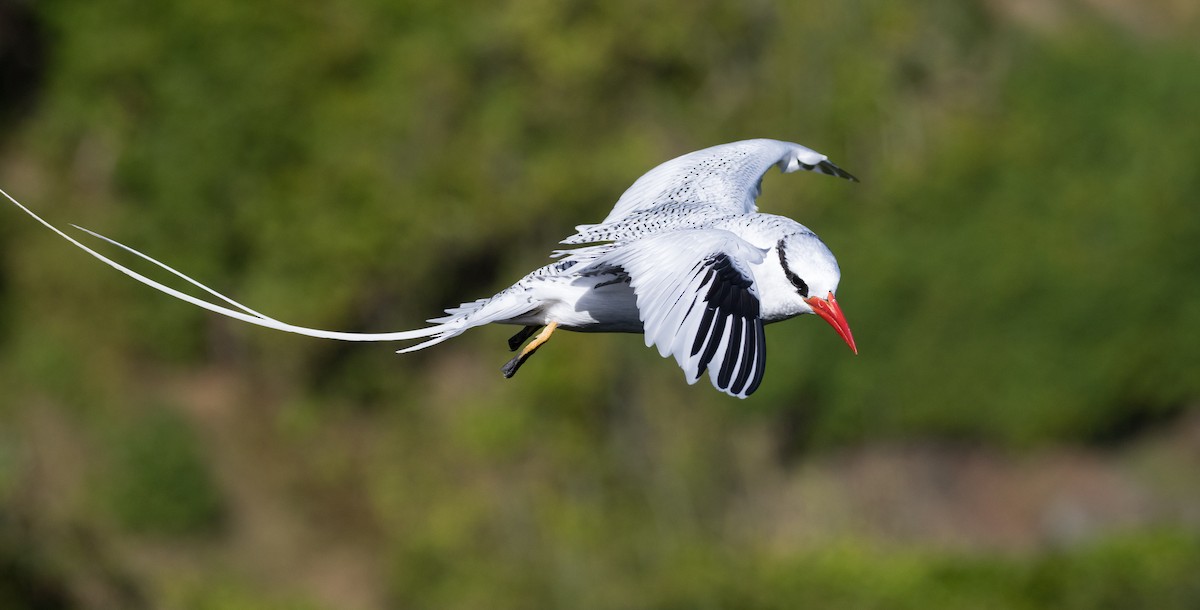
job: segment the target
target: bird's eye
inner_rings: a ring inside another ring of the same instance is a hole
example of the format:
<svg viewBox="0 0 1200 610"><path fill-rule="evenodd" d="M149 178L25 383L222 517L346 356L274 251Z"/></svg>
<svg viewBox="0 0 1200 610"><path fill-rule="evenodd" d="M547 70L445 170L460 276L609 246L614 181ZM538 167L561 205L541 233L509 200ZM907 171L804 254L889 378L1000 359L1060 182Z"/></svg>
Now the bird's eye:
<svg viewBox="0 0 1200 610"><path fill-rule="evenodd" d="M780 261L781 266L788 280L796 289L802 298L808 298L809 288L805 282L789 268L784 247L784 240L781 239L777 244L776 248Z"/></svg>
<svg viewBox="0 0 1200 610"><path fill-rule="evenodd" d="M798 276L788 270L787 275L789 280L797 290L801 297L806 298L809 296L809 289L806 283Z"/></svg>

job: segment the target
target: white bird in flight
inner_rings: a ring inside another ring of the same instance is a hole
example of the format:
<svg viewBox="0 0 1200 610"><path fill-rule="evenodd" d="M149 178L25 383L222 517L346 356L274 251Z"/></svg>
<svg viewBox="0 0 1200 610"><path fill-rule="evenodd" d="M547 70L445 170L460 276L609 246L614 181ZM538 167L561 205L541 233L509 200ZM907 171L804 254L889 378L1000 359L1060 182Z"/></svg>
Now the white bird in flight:
<svg viewBox="0 0 1200 610"><path fill-rule="evenodd" d="M560 328L571 331L644 333L646 346L656 346L661 356L673 355L691 385L707 373L715 388L742 399L759 388L765 368L764 325L812 312L820 317L857 353L851 330L835 298L841 274L834 255L810 229L784 216L757 213L756 201L764 174L774 165L784 173L807 170L858 181L818 152L794 143L757 138L711 147L664 162L635 181L600 224L576 226L577 233L560 242L567 245L593 244L554 252L557 261L535 270L494 296L446 310L446 316L428 320L431 326L408 331L381 333L349 333L294 326L259 313L134 249L86 229L76 227L164 269L228 305L203 300L161 284L115 262L52 226L0 189L3 195L46 227L93 256L142 283L207 310L264 327L313 337L370 342L424 340L397 352L407 353L435 345L474 327L494 323L524 326L508 342L511 351L520 351L501 368L508 378Z"/></svg>

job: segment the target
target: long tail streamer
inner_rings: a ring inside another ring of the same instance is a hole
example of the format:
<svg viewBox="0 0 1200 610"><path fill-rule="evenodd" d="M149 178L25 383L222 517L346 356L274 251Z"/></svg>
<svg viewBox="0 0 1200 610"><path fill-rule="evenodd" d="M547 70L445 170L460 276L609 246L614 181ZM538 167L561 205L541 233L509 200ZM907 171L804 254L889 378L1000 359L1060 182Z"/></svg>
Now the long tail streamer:
<svg viewBox="0 0 1200 610"><path fill-rule="evenodd" d="M347 341L372 342L401 341L434 337L424 342L401 350L400 353L414 351L429 346L456 335L463 330L462 325L448 323L415 330L380 333L361 333L333 331L303 327L285 323L258 312L216 291L175 269L155 259L121 243L82 227L72 226L154 264L235 308L231 309L184 293L155 281L116 262L88 247L43 219L0 188L2 195L35 220L67 241L104 263L139 282L181 300L215 313L255 325L291 333L314 337Z"/></svg>

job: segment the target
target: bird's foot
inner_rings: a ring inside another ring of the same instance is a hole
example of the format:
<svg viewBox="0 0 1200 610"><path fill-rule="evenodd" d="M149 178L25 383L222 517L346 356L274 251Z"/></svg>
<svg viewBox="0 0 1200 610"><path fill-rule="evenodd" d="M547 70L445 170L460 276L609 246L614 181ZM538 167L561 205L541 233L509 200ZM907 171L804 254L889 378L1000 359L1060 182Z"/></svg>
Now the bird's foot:
<svg viewBox="0 0 1200 610"><path fill-rule="evenodd" d="M510 351L517 351L525 341L542 327L540 326L526 326L507 340Z"/></svg>
<svg viewBox="0 0 1200 610"><path fill-rule="evenodd" d="M542 345L550 338L557 326L557 322L550 322L538 335L535 339L531 342L517 355L502 366L501 371L505 378L510 378L515 375L520 366ZM535 331L536 327L529 326L525 328L510 340L510 346L517 337L522 337L522 340Z"/></svg>

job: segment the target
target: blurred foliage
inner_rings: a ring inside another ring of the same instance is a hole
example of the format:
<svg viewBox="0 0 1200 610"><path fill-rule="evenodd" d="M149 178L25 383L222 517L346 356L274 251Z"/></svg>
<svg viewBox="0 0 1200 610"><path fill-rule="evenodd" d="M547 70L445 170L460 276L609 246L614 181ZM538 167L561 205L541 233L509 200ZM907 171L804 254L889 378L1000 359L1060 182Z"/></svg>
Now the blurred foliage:
<svg viewBox="0 0 1200 610"><path fill-rule="evenodd" d="M135 533L167 535L193 535L210 533L219 526L222 514L220 497L191 427L173 411L160 407L129 423L113 434L112 462L96 493L120 526Z"/></svg>
<svg viewBox="0 0 1200 610"><path fill-rule="evenodd" d="M813 146L864 180L856 185L813 176L767 176L760 208L796 218L822 235L843 266L840 294L863 354L853 358L820 321L801 319L769 327L768 375L758 394L742 403L695 384L633 336L561 335L510 382L499 378L509 328L483 328L426 352L396 358L388 348L289 337L223 320L144 289L70 249L12 210L0 230L0 423L43 435L0 437L0 477L7 507L35 515L33 529L80 522L125 547L246 536L235 490L213 474L210 442L235 455L238 474L302 523L311 549L347 539L372 550L389 602L410 607L1062 607L1195 607L1200 551L1194 533L1150 534L1023 558L946 557L936 552L801 550L779 557L732 539L723 522L750 480L735 456L745 450L793 460L862 443L918 439L987 443L1015 451L1055 443L1113 444L1184 412L1200 395L1199 173L1200 123L1191 119L1200 91L1198 16L1180 3L1045 3L1041 13L1020 2L632 2L315 2L0 0L38 22L38 75L15 72L33 91L1 91L0 124L0 185L55 223L76 222L132 245L277 318L307 326L365 331L410 328L446 307L493 293L537 265L575 225L601 219L626 186L656 163L697 148L749 137L774 137ZM301 596L262 591L220 570L195 585L146 567L149 597L181 608L289 606ZM66 494L43 516L43 490L78 486L35 474L56 469L33 458L49 433L55 451L96 453L58 467L90 477L87 498ZM55 578L87 563L76 556L43 569ZM236 392L210 387L223 373L241 379Z"/></svg>
<svg viewBox="0 0 1200 610"><path fill-rule="evenodd" d="M1200 540L1162 534L1136 539L1116 539L1104 544L1067 553L1052 553L1029 563L1003 558L978 558L901 556L883 557L851 548L802 559L784 566L773 566L762 576L767 594L747 606L731 599L730 607L777 608L820 606L854 609L881 608L1005 608L1009 609L1190 608L1200 602L1200 586L1193 577L1200 564ZM744 592L735 599L755 599L752 593Z"/></svg>
<svg viewBox="0 0 1200 610"><path fill-rule="evenodd" d="M1191 329L1200 329L1200 287L1188 279L1200 266L1200 217L1189 210L1200 187L1194 167L1200 125L1179 119L1200 93L1195 51L1174 47L1148 49L1103 30L1048 44L1029 44L1009 58L1014 64L987 112L951 118L923 172L898 178L891 202L856 226L838 229L852 247L844 254L848 295L879 294L853 313L879 348L864 350L864 358L821 373L836 379L826 391L828 416L816 416L818 429L868 409L882 422L874 431L925 431L1018 443L1051 439L1102 440L1120 436L1129 423L1178 409L1200 394L1200 354ZM859 383L864 366L876 384Z"/></svg>
<svg viewBox="0 0 1200 610"><path fill-rule="evenodd" d="M1192 281L1200 222L1187 208L1198 189L1190 153L1200 131L1186 116L1200 88L1194 44L1171 39L1150 43L1110 25L1090 21L1052 39L1005 28L973 4L931 2L915 13L881 4L870 10L823 7L817 21L794 9L702 3L659 19L647 14L617 29L635 5L518 4L444 10L416 6L171 3L149 9L61 1L44 9L58 42L43 109L23 142L76 176L44 197L75 208L89 196L112 201L105 209L53 211L97 226L283 318L352 329L405 327L448 306L491 293L536 264L573 225L600 217L626 184L658 161L715 142L765 134L810 143L864 176L864 185L833 184L811 176L769 179L762 207L812 223L843 259L843 299L865 344L862 358L814 356L833 347L811 323L771 328L772 346L803 345L810 349L772 349L771 374L752 409L803 411L805 441L820 444L927 431L1007 442L1109 438L1132 420L1178 408L1199 391L1200 352L1189 340L1198 324ZM140 354L185 364L229 350L341 391L396 372L396 364L356 348L298 343L239 328L222 344L206 328L228 326L202 312L150 298L138 287L105 282L113 321ZM698 388L687 398L712 405L724 399ZM655 378L677 386L678 375L664 362Z"/></svg>
<svg viewBox="0 0 1200 610"><path fill-rule="evenodd" d="M1117 539L1102 545L1049 554L1030 562L1001 557L966 557L933 553L911 554L875 551L851 544L824 549L818 553L765 563L743 558L704 558L704 554L684 553L672 566L630 566L630 573L580 598L555 599L553 591L529 592L508 588L511 598L497 599L480 590L476 603L500 608L545 607L603 608L630 607L663 609L709 607L767 610L806 607L891 610L956 608L1057 609L1143 608L1188 609L1200 602L1200 586L1193 575L1200 566L1200 540L1160 534L1137 539ZM457 604L436 598L415 603L414 607L472 607L472 601ZM515 579L509 577L498 584L511 586Z"/></svg>

